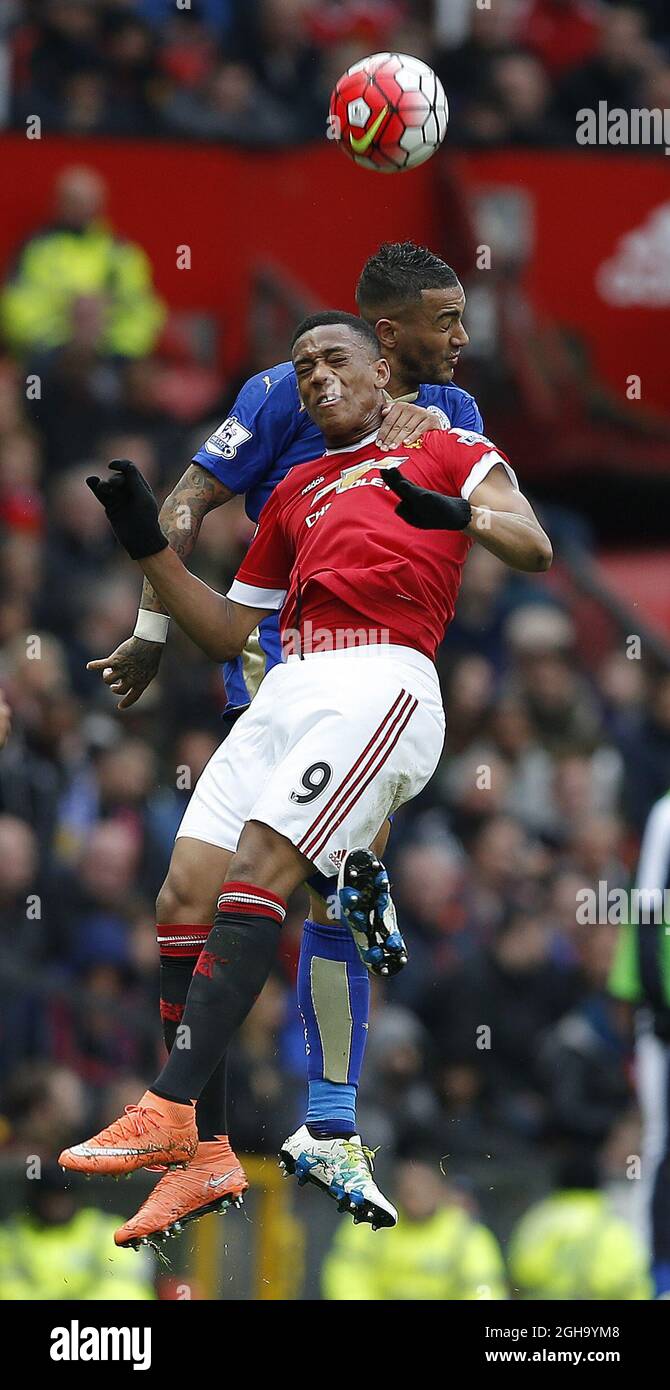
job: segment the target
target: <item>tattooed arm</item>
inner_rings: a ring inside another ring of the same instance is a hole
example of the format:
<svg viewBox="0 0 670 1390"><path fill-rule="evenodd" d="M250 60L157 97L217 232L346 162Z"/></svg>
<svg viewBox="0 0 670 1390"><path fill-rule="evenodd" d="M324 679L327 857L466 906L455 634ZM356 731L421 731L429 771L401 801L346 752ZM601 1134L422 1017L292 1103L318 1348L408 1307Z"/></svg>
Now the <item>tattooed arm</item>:
<svg viewBox="0 0 670 1390"><path fill-rule="evenodd" d="M197 464L191 464L163 504L159 516L161 527L170 544L182 561L186 562L193 550L205 515L231 499L235 495L208 471ZM87 669L102 672L102 679L120 699L118 709L126 709L136 702L157 673L164 648L164 644L133 636L123 642L109 656L89 662ZM166 612L150 583L144 578L140 607L151 612L162 614Z"/></svg>
<svg viewBox="0 0 670 1390"><path fill-rule="evenodd" d="M208 471L197 464L191 464L164 502L159 514L160 525L171 546L184 562L189 558L196 542L204 516L232 498L234 494ZM159 613L166 612L150 583L144 578L140 608ZM155 646L160 644L152 643L147 645Z"/></svg>

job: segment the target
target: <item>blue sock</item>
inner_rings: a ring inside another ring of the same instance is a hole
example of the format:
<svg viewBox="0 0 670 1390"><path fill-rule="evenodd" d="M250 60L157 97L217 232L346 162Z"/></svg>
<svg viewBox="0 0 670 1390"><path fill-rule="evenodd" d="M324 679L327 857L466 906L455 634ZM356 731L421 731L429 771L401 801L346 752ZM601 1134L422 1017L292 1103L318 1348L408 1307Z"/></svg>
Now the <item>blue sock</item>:
<svg viewBox="0 0 670 1390"><path fill-rule="evenodd" d="M367 1038L370 988L368 972L361 961L349 931L338 925L322 926L307 919L304 928L298 970L297 995L305 1032L309 1095L306 1123L313 1137L350 1136L356 1132L356 1098Z"/></svg>

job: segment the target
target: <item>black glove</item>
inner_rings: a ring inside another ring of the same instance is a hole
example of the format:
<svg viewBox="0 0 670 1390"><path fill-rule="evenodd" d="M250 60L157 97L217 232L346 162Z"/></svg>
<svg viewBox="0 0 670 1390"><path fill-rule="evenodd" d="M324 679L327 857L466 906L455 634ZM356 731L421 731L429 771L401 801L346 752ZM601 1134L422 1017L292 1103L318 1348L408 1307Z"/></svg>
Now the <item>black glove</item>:
<svg viewBox="0 0 670 1390"><path fill-rule="evenodd" d="M397 514L410 525L420 529L463 530L472 519L472 511L469 501L459 497L450 497L414 484L404 477L398 468L382 469L382 478L401 499L400 505L396 507Z"/></svg>
<svg viewBox="0 0 670 1390"><path fill-rule="evenodd" d="M103 479L93 476L87 478L86 483L103 506L118 540L132 558L136 560L153 555L167 547L168 542L159 525L157 502L149 485L135 465L128 460L114 460L107 466L114 471L112 478Z"/></svg>

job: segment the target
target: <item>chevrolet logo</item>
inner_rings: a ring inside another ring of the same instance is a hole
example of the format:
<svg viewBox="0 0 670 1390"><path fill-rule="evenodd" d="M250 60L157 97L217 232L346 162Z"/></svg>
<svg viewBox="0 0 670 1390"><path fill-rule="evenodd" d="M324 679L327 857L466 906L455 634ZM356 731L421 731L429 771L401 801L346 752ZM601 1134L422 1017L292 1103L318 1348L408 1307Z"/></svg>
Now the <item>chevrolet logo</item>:
<svg viewBox="0 0 670 1390"><path fill-rule="evenodd" d="M313 501L314 505L324 496L333 491L339 494L349 489L355 485L371 470L383 471L387 467L398 466L407 460L407 456L398 456L394 457L387 457L381 460L376 459L365 461L342 470L340 477L321 489L314 496Z"/></svg>

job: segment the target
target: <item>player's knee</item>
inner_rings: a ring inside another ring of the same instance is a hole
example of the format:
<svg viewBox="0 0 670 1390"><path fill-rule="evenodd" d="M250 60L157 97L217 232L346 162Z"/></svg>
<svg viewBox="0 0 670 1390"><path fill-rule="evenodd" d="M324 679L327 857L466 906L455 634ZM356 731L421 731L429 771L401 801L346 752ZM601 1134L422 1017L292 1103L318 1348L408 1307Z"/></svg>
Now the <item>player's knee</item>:
<svg viewBox="0 0 670 1390"><path fill-rule="evenodd" d="M306 862L290 842L276 831L263 823L251 821L246 824L226 876L227 879L253 883L271 890L286 899L305 877Z"/></svg>
<svg viewBox="0 0 670 1390"><path fill-rule="evenodd" d="M198 891L197 876L179 867L172 865L156 900L157 922L162 923L187 922L193 924L203 921L203 913L207 913L207 905L203 903L202 896ZM211 908L207 920L211 917Z"/></svg>

